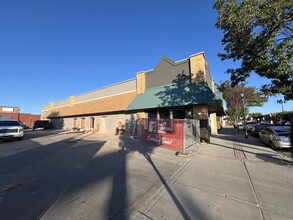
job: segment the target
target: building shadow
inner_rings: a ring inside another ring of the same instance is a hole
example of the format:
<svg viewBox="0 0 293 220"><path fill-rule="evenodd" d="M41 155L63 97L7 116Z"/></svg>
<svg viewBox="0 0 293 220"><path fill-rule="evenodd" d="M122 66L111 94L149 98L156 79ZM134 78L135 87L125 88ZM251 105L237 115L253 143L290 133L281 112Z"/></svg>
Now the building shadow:
<svg viewBox="0 0 293 220"><path fill-rule="evenodd" d="M61 118L60 112L56 111L52 112L46 117L50 119L50 127L53 129L63 129L64 127L64 120L62 116Z"/></svg>
<svg viewBox="0 0 293 220"><path fill-rule="evenodd" d="M80 136L70 136L69 137L52 143L43 145L31 140L24 140L22 143L23 146L34 146L29 150L23 149L19 152L10 151L6 156L1 151L0 164L0 190L1 204L0 209L1 219L38 219L64 191L81 174L88 163L104 144L102 141L82 141Z"/></svg>
<svg viewBox="0 0 293 220"><path fill-rule="evenodd" d="M119 135L121 151L124 153L131 153L136 152L142 155L147 161L149 163L164 187L176 206L180 212L182 216L183 219L191 219L191 218L185 208L181 203L170 187L166 180L164 178L160 171L157 167L153 160L151 155L153 154L155 149L157 146L143 143L137 144L130 137L126 135ZM129 217L129 215L120 215L118 219L128 219L123 217ZM195 205L193 209L197 209ZM119 186L119 183L114 185Z"/></svg>
<svg viewBox="0 0 293 220"><path fill-rule="evenodd" d="M97 193L101 186L106 187L105 190L111 188L108 198L97 200L90 205L86 206L84 212L78 217L86 219L93 216L97 219L101 218L106 219L129 219L135 210L137 212L137 204L144 204L146 197L138 198L139 201L129 201L127 188L128 184L127 161L129 155L137 153L143 156L155 172L159 180L165 188L184 219L191 219L188 213L170 187L154 161L152 157L156 147L152 145L139 143L131 138L129 135L119 135L116 142L112 142L103 137L101 141L93 138L92 133L84 134L62 134L66 137L49 144L44 144L31 149L1 157L0 158L0 191L1 203L0 210L1 218L6 219L51 219L62 218L59 212L64 213L64 218L76 218L75 211L81 204L86 204L86 197L82 197L88 190L89 186L94 186L92 192L89 192L88 197L101 197ZM27 139L22 143L32 146L39 144L32 140ZM110 178L112 180L110 185L103 185L102 183ZM101 215L100 207L106 202L106 208ZM59 210L57 216L55 210ZM194 209L198 209L195 205Z"/></svg>

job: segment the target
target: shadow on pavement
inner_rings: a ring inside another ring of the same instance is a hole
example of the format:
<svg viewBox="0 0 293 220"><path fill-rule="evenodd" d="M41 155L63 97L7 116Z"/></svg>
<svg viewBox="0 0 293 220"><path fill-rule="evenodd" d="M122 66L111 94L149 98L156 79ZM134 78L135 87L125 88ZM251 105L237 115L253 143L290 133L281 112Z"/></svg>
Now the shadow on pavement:
<svg viewBox="0 0 293 220"><path fill-rule="evenodd" d="M128 219L135 210L129 200L127 189L127 156L131 153L137 152L143 156L155 172L159 180L164 186L179 210L184 219L191 219L185 209L171 189L153 160L151 156L154 152L155 146L134 142L130 137L126 136L120 135L116 146L111 146L112 150L107 151L107 140L98 141L89 137L91 133L86 134L76 134L58 141L31 149L20 152L0 158L0 214L2 219L40 219L38 218L51 219L58 218L54 212L50 212L51 209L63 207L65 209L74 206L74 202L63 204L62 200L70 197L74 197L76 193L87 190L88 186L98 184L109 178L112 178L112 185L110 195L106 200L108 204L103 211L106 219ZM83 218L98 215L100 211L99 202L95 201L94 208L84 214ZM35 141L28 139L25 142L30 145L39 145ZM77 218L72 212L73 216L64 214L68 218ZM106 150L101 150L104 146ZM82 200L80 204L85 204ZM67 210L63 210L65 214Z"/></svg>
<svg viewBox="0 0 293 220"><path fill-rule="evenodd" d="M89 213L82 216L82 218L96 218L119 219L129 219L135 210L133 208L131 202L139 203L139 201L129 201L127 189L127 170L126 166L127 160L127 155L136 152L142 155L149 163L156 173L159 179L164 186L176 205L178 209L181 213L184 219L191 219L188 215L183 206L169 187L166 181L153 161L151 155L156 147L148 144L137 144L131 140L129 136L120 135L118 145L119 149L116 151L103 154L93 159L86 168L76 184L68 190L67 194L74 194L74 192L86 188L89 183L97 183L103 179L111 176L113 177L112 188L108 206L106 213L106 216L97 216L93 213ZM53 217L49 215L49 219ZM92 212L96 212L93 209Z"/></svg>
<svg viewBox="0 0 293 220"><path fill-rule="evenodd" d="M3 157L0 160L0 196L1 200L0 213L2 219L36 219L54 202L67 186L71 184L82 171L93 157L100 149L104 142L94 141L85 141L74 137L68 138L49 144ZM31 140L24 140L33 146L39 144Z"/></svg>

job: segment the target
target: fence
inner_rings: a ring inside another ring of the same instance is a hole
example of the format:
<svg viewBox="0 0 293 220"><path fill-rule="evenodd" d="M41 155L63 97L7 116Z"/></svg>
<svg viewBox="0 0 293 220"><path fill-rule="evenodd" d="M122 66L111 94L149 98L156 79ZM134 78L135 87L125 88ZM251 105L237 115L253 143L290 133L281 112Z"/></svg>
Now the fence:
<svg viewBox="0 0 293 220"><path fill-rule="evenodd" d="M140 137L143 142L165 147L174 150L183 152L187 149L195 144L200 142L200 125L199 120L187 119L151 119L145 118L140 120L139 125Z"/></svg>

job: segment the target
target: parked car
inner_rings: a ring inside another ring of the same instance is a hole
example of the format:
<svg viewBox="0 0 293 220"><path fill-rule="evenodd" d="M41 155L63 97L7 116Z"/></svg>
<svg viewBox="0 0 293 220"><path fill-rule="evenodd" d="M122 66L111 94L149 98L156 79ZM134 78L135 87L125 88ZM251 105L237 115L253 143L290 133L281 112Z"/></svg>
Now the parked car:
<svg viewBox="0 0 293 220"><path fill-rule="evenodd" d="M253 126L257 125L257 122L246 122L243 127L243 130L244 132L247 126L247 132L250 133Z"/></svg>
<svg viewBox="0 0 293 220"><path fill-rule="evenodd" d="M251 130L251 132L250 132L253 137L259 137L260 132L266 128L273 125L269 124L256 124L258 125L254 125Z"/></svg>
<svg viewBox="0 0 293 220"><path fill-rule="evenodd" d="M291 147L290 138L290 126L273 126L265 128L259 135L260 139L263 143L264 143L268 145L273 149L289 148Z"/></svg>
<svg viewBox="0 0 293 220"><path fill-rule="evenodd" d="M50 121L48 120L37 120L34 122L33 129L34 130L38 128L49 129L50 127Z"/></svg>
<svg viewBox="0 0 293 220"><path fill-rule="evenodd" d="M9 138L13 138L22 139L24 135L23 128L19 122L18 121L10 120L0 120L0 139Z"/></svg>
<svg viewBox="0 0 293 220"><path fill-rule="evenodd" d="M243 122L242 121L238 121L237 124L238 126L242 126L243 124Z"/></svg>
<svg viewBox="0 0 293 220"><path fill-rule="evenodd" d="M23 123L21 123L21 125L23 128L24 129L28 129L31 128Z"/></svg>

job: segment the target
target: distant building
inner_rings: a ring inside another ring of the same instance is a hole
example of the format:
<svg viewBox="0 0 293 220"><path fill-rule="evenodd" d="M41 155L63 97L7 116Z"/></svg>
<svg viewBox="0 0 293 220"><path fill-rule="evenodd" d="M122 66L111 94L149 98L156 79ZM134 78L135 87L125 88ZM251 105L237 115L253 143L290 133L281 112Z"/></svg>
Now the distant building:
<svg viewBox="0 0 293 220"><path fill-rule="evenodd" d="M0 120L6 119L19 121L29 127L32 127L34 123L36 120L40 120L41 116L28 113L21 113L19 107L5 106L0 106Z"/></svg>

